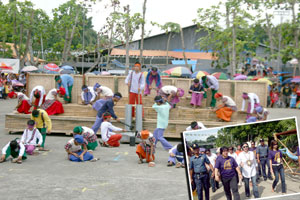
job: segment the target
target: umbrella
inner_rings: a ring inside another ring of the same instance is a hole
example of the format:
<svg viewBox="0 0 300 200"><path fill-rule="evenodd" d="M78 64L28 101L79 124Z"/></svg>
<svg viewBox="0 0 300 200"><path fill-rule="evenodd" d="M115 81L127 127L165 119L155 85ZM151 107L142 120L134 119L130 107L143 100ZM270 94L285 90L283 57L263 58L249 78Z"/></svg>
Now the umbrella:
<svg viewBox="0 0 300 200"><path fill-rule="evenodd" d="M60 69L59 73L62 74L74 74L74 71L72 70L64 69Z"/></svg>
<svg viewBox="0 0 300 200"><path fill-rule="evenodd" d="M228 77L225 73L221 72L216 72L211 75L215 76L217 79L222 80L228 80Z"/></svg>
<svg viewBox="0 0 300 200"><path fill-rule="evenodd" d="M272 85L273 83L269 80L265 78L261 78L256 81L258 82L265 82L269 84L267 85Z"/></svg>
<svg viewBox="0 0 300 200"><path fill-rule="evenodd" d="M300 108L300 102L299 100L296 104L296 108Z"/></svg>
<svg viewBox="0 0 300 200"><path fill-rule="evenodd" d="M164 78L169 77L169 74L165 72L163 72L159 75L162 75L160 76Z"/></svg>
<svg viewBox="0 0 300 200"><path fill-rule="evenodd" d="M300 76L293 76L293 78L295 78L299 79L300 77Z"/></svg>
<svg viewBox="0 0 300 200"><path fill-rule="evenodd" d="M247 78L247 76L245 75L239 75L235 77L234 80L246 80Z"/></svg>
<svg viewBox="0 0 300 200"><path fill-rule="evenodd" d="M291 81L291 82L298 83L300 82L300 78L293 78Z"/></svg>
<svg viewBox="0 0 300 200"><path fill-rule="evenodd" d="M289 79L285 79L282 83L282 85L284 85L291 82L292 78L287 78Z"/></svg>
<svg viewBox="0 0 300 200"><path fill-rule="evenodd" d="M71 66L67 65L63 66L62 65L61 69L69 70L73 70L75 69Z"/></svg>
<svg viewBox="0 0 300 200"><path fill-rule="evenodd" d="M257 80L262 78L264 78L260 76L256 76L251 79L252 80Z"/></svg>
<svg viewBox="0 0 300 200"><path fill-rule="evenodd" d="M236 77L240 75L243 75L239 73L235 74L234 73L234 77Z"/></svg>
<svg viewBox="0 0 300 200"><path fill-rule="evenodd" d="M197 71L192 74L192 78L196 78L199 79L204 76L209 75L209 73L205 71Z"/></svg>
<svg viewBox="0 0 300 200"><path fill-rule="evenodd" d="M110 75L110 73L106 71L103 71L99 74L102 75Z"/></svg>
<svg viewBox="0 0 300 200"><path fill-rule="evenodd" d="M164 71L165 72L171 76L174 77L191 77L191 73L190 69L189 69L185 67L176 67L172 68L168 70Z"/></svg>
<svg viewBox="0 0 300 200"><path fill-rule="evenodd" d="M46 70L58 72L59 71L59 67L55 64L54 63L50 63L44 66L44 67Z"/></svg>
<svg viewBox="0 0 300 200"><path fill-rule="evenodd" d="M247 80L252 80L253 78L253 76L247 76Z"/></svg>
<svg viewBox="0 0 300 200"><path fill-rule="evenodd" d="M48 74L59 74L59 71L54 71L43 69L45 70L41 70L45 73Z"/></svg>
<svg viewBox="0 0 300 200"><path fill-rule="evenodd" d="M37 71L38 69L38 68L34 66L27 66L25 67L20 71L27 72Z"/></svg>
<svg viewBox="0 0 300 200"><path fill-rule="evenodd" d="M2 62L0 65L0 69L10 70L14 70L13 69L11 66L7 66L6 64Z"/></svg>
<svg viewBox="0 0 300 200"><path fill-rule="evenodd" d="M2 70L1 73L14 73L14 71L13 70L9 70L5 69L6 70Z"/></svg>
<svg viewBox="0 0 300 200"><path fill-rule="evenodd" d="M12 86L18 86L16 87L20 86L22 87L25 85L20 82L16 80L12 80Z"/></svg>

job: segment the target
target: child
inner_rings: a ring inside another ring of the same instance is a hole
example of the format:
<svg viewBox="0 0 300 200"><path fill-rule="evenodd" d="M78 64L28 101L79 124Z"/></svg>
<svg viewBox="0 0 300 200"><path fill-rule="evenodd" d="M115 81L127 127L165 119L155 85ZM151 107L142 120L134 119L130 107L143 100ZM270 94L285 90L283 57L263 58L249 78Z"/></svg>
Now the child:
<svg viewBox="0 0 300 200"><path fill-rule="evenodd" d="M164 86L160 89L158 94L172 106L172 108L175 108L177 103L179 103L180 99L184 94L184 90L180 88L174 87L176 86L167 85L165 86Z"/></svg>
<svg viewBox="0 0 300 200"><path fill-rule="evenodd" d="M150 71L147 73L146 80L146 85L144 93L145 96L149 95L151 91L152 88L153 90L152 85L153 81L155 81L155 87L156 85L155 91L156 89L157 93L162 86L160 74L158 73L158 69L156 67L152 67Z"/></svg>
<svg viewBox="0 0 300 200"><path fill-rule="evenodd" d="M154 167L155 165L155 155L154 157L155 150L155 146L154 144L156 139L154 137L152 133L151 134L148 130L144 130L136 136L142 140L142 141L137 147L136 152L139 158L139 164L141 164L143 163L143 159L146 159L146 162L150 164L147 165L150 167Z"/></svg>
<svg viewBox="0 0 300 200"><path fill-rule="evenodd" d="M119 147L120 145L120 141L122 137L121 133L120 135L110 131L122 132L126 132L125 131L124 129L113 126L110 121L111 121L111 115L109 112L105 112L102 117L103 121L101 125L101 137L103 142L101 145L105 147Z"/></svg>
<svg viewBox="0 0 300 200"><path fill-rule="evenodd" d="M195 107L200 107L202 102L203 97L204 89L200 82L199 83L199 78L198 80L197 78L193 80L194 84L190 87L189 93L193 95L192 96L190 104Z"/></svg>
<svg viewBox="0 0 300 200"><path fill-rule="evenodd" d="M71 161L75 162L94 161L99 160L93 157L93 156L89 151L88 153L87 145L87 141L80 135L75 135L71 140L70 139L66 145L65 144L65 149L68 154L68 159Z"/></svg>
<svg viewBox="0 0 300 200"><path fill-rule="evenodd" d="M26 153L30 154L28 155L33 155L36 145L38 147L42 146L43 140L42 136L38 129L34 127L35 125L35 121L33 120L28 120L27 124L28 128L24 130L21 140L21 141L25 146ZM37 143L38 140L38 145Z"/></svg>
<svg viewBox="0 0 300 200"><path fill-rule="evenodd" d="M169 151L169 157L167 166L171 166L176 165L174 166L177 168L183 167L183 168L185 167L184 163L183 152L183 146L181 143L176 145L171 149ZM177 159L178 162L176 163L176 161ZM177 164L175 165L175 164L175 163Z"/></svg>
<svg viewBox="0 0 300 200"><path fill-rule="evenodd" d="M293 91L290 97L290 108L296 108L296 106L297 96L296 91Z"/></svg>
<svg viewBox="0 0 300 200"><path fill-rule="evenodd" d="M271 93L271 103L270 107L273 107L279 99L279 93L277 88L273 88L275 89L272 91L271 91L270 95Z"/></svg>
<svg viewBox="0 0 300 200"><path fill-rule="evenodd" d="M15 92L13 91L8 94L9 99L10 98L18 98L18 104L15 109L20 113L28 114L32 113L28 110L30 110L31 106L29 99L26 95L20 92Z"/></svg>
<svg viewBox="0 0 300 200"><path fill-rule="evenodd" d="M22 160L26 160L27 158L26 152L25 151L25 147L18 138L15 139L6 144L2 150L2 155L0 161L0 163L5 162L8 157L11 156L14 158L12 161L14 163L22 164Z"/></svg>
<svg viewBox="0 0 300 200"><path fill-rule="evenodd" d="M164 148L164 149L168 150L172 148L173 147L163 136L164 132L168 125L169 115L169 111L171 107L170 107L169 103L165 102L161 96L156 96L154 100L155 102L155 103L152 107L157 113L157 128L155 129L153 134L156 140L155 142L155 146L159 140Z"/></svg>
<svg viewBox="0 0 300 200"><path fill-rule="evenodd" d="M86 141L88 142L87 147L88 150L95 150L95 149L98 145L98 144L96 140L97 140L97 136L92 129L89 128L84 126L76 126L73 130L73 134L74 136L78 134L83 136Z"/></svg>

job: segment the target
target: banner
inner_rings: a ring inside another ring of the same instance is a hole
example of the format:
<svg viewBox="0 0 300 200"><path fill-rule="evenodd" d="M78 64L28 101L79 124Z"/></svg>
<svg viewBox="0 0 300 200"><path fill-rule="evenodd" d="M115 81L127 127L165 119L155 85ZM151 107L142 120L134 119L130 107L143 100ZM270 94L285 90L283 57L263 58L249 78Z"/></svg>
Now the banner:
<svg viewBox="0 0 300 200"><path fill-rule="evenodd" d="M15 73L19 73L20 65L20 60L18 59L4 59L0 58L0 64L3 63L8 66L12 67L13 68L13 72Z"/></svg>

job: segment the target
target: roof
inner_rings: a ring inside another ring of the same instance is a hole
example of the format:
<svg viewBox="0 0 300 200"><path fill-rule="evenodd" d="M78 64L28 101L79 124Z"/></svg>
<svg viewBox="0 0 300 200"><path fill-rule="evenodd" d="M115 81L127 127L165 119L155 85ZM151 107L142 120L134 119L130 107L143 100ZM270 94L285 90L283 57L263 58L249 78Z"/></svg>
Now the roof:
<svg viewBox="0 0 300 200"><path fill-rule="evenodd" d="M216 57L213 56L212 53L200 52L186 52L185 54L187 59L196 60L216 60ZM167 57L167 51L155 50L143 50L143 57ZM126 56L126 51L125 49L121 49L113 48L110 54L112 56ZM173 51L168 51L168 56L171 57L181 59L183 59L183 52ZM129 56L139 56L140 54L140 50L129 50Z"/></svg>
<svg viewBox="0 0 300 200"><path fill-rule="evenodd" d="M14 44L12 43L4 43L11 48L12 52L12 56L13 58L17 58L16 49L15 51ZM39 64L40 63L42 63L46 62L45 60L41 59L40 59L36 57L34 57L34 61L36 61L38 59ZM25 60L29 61L30 59L30 55L31 54L27 53L26 57L27 59Z"/></svg>

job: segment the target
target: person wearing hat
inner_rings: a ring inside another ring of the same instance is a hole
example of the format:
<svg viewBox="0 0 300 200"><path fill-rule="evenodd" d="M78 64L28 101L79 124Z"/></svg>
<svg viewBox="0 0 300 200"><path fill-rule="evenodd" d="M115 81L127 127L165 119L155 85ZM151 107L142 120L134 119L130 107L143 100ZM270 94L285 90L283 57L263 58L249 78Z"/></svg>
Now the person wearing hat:
<svg viewBox="0 0 300 200"><path fill-rule="evenodd" d="M153 89L152 86L153 81L155 81L155 87L156 87L155 89L158 94L159 89L162 87L162 83L160 75L157 68L156 67L152 67L150 71L147 73L146 80L146 84L144 94L145 96L149 95L152 89Z"/></svg>
<svg viewBox="0 0 300 200"><path fill-rule="evenodd" d="M216 77L215 77L211 75L206 75L206 76L201 77L204 88L205 93L204 94L204 98L207 98L207 91L210 90L212 94L212 98L211 100L210 107L214 108L216 105L215 93L217 93L219 89L219 83Z"/></svg>
<svg viewBox="0 0 300 200"><path fill-rule="evenodd" d="M198 80L197 78L193 80L193 85L190 86L189 93L192 94L191 100L190 104L195 108L197 107L201 107L203 97L204 89L203 85L200 83L199 78Z"/></svg>
<svg viewBox="0 0 300 200"><path fill-rule="evenodd" d="M2 155L0 159L0 163L1 163L5 162L8 157L9 159L9 156L12 156L13 159L12 162L15 163L21 164L22 162L22 160L26 160L27 159L27 155L25 151L25 147L23 143L18 139L20 138L17 138L7 143L2 149Z"/></svg>
<svg viewBox="0 0 300 200"><path fill-rule="evenodd" d="M35 106L34 107L34 109L41 108L41 105L44 103L45 99L45 90L43 86L37 86L33 88L30 94L30 101L31 105ZM33 99L35 98L35 100L33 103Z"/></svg>
<svg viewBox="0 0 300 200"><path fill-rule="evenodd" d="M186 131L198 130L207 129L202 122L200 122L192 121L190 126L186 128Z"/></svg>
<svg viewBox="0 0 300 200"><path fill-rule="evenodd" d="M15 109L20 113L28 114L32 113L28 110L30 110L31 106L29 98L24 94L20 92L15 92L13 91L8 94L8 97L13 99L16 98L18 99L18 103Z"/></svg>
<svg viewBox="0 0 300 200"><path fill-rule="evenodd" d="M137 145L136 152L139 158L139 162L137 163L141 164L145 161L142 161L145 159L148 164L149 167L154 167L155 165L155 155L154 157L155 151L155 138L152 133L147 130L144 130L137 134L137 138L139 138L143 141L141 143Z"/></svg>
<svg viewBox="0 0 300 200"><path fill-rule="evenodd" d="M39 150L45 150L46 152L46 149L44 149L46 137L46 134L50 134L52 129L52 123L50 118L45 110L41 109L35 109L31 114L31 120L34 120L35 122L35 126L39 131L42 135L43 141Z"/></svg>
<svg viewBox="0 0 300 200"><path fill-rule="evenodd" d="M227 147L223 147L219 150L221 155L216 159L215 170L215 175L216 173L215 180L218 181L222 181L222 182L227 200L232 200L232 195L233 193L234 200L240 200L240 197L238 189L238 182L237 173L240 179L242 179L242 175L238 165L236 161L230 156L228 156L228 149Z"/></svg>
<svg viewBox="0 0 300 200"><path fill-rule="evenodd" d="M185 167L184 161L183 152L184 151L182 143L180 143L176 145L171 149L169 151L169 155L168 162L167 166L174 166L174 164L176 168ZM176 162L177 159L177 164Z"/></svg>
<svg viewBox="0 0 300 200"><path fill-rule="evenodd" d="M176 86L167 85L165 86L164 86L159 90L158 95L160 96L172 106L172 108L175 108L177 103L181 102L180 101L180 96L181 98L184 94L184 90L180 88L174 87Z"/></svg>
<svg viewBox="0 0 300 200"><path fill-rule="evenodd" d="M120 141L122 137L122 134L116 134L115 132L126 132L127 131L123 129L112 125L111 122L111 115L109 112L105 112L102 117L103 121L101 124L101 138L103 142L99 142L102 143L102 146L107 147L119 147L120 145ZM112 131L116 131L114 132Z"/></svg>
<svg viewBox="0 0 300 200"><path fill-rule="evenodd" d="M64 74L60 75L56 75L55 77L55 81L56 81L58 86L57 87L58 90L62 85L65 88L66 92L65 96L64 97L65 103L71 103L72 97L72 90L74 81L73 77L67 74Z"/></svg>
<svg viewBox="0 0 300 200"><path fill-rule="evenodd" d="M242 96L243 100L242 105L242 107L241 111L244 111L245 109L245 105L247 100L248 101L248 105L247 110L248 115L247 118L249 118L251 113L254 113L254 111L256 107L260 106L260 101L258 96L254 93L246 93L244 92Z"/></svg>
<svg viewBox="0 0 300 200"><path fill-rule="evenodd" d="M98 83L96 83L93 88L94 91L97 96L98 99L100 99L100 96L104 96L104 100L105 98L106 100L112 98L114 93L113 92L111 89L105 86L103 86Z"/></svg>
<svg viewBox="0 0 300 200"><path fill-rule="evenodd" d="M259 198L259 194L258 189L256 182L257 180L256 176L257 172L256 158L254 152L249 150L249 147L247 143L244 143L242 146L243 151L238 155L238 164L241 168L242 173L243 177L243 180L245 184L245 193L246 197L250 197L250 190L249 185L250 179L252 182L253 190L253 194L255 198Z"/></svg>
<svg viewBox="0 0 300 200"><path fill-rule="evenodd" d="M82 104L85 105L91 104L91 106L96 97L96 94L93 88L91 87L85 86L87 85L83 85L82 88L81 96Z"/></svg>
<svg viewBox="0 0 300 200"><path fill-rule="evenodd" d="M190 158L190 164L189 168L190 178L193 181L195 181L196 188L198 196L198 199L201 200L203 199L203 190L204 188L205 198L207 200L209 200L209 175L207 171L206 166L205 164L209 165L209 168L213 171L212 176L214 178L214 174L213 167L209 160L205 154L200 154L200 152L198 144L194 143L192 146L195 155Z"/></svg>
<svg viewBox="0 0 300 200"><path fill-rule="evenodd" d="M210 149L206 149L205 152L206 155L213 167L213 168L215 167L215 163L217 158L217 156L214 152L213 154ZM214 177L212 177L212 175L213 171L209 169L209 174L210 184L212 188L213 194L219 187L219 182L215 181Z"/></svg>
<svg viewBox="0 0 300 200"><path fill-rule="evenodd" d="M168 125L169 115L170 108L171 108L169 103L164 101L162 97L160 96L156 96L154 99L155 102L152 107L157 113L157 124L156 128L153 133L154 136L156 140L155 141L155 146L159 140L160 141L164 149L168 150L172 148L173 146L163 137L164 132Z"/></svg>
<svg viewBox="0 0 300 200"><path fill-rule="evenodd" d="M92 129L96 135L97 133L97 132L99 129L103 120L102 117L105 112L109 112L113 118L117 121L119 121L118 117L116 116L113 108L122 97L122 95L118 92L116 93L115 93L112 99L110 99L106 100L98 111L97 113L96 120L93 126L92 125Z"/></svg>
<svg viewBox="0 0 300 200"><path fill-rule="evenodd" d="M141 64L138 62L137 61L134 65L133 69L127 76L125 80L125 84L128 85L129 99L129 104L138 104L142 105L142 90L144 89L145 85L145 79L143 74L141 71ZM135 117L135 108L136 107L132 106L132 117ZM144 109L142 113L143 119L144 117Z"/></svg>
<svg viewBox="0 0 300 200"><path fill-rule="evenodd" d="M90 153L87 148L87 142L83 137L82 135L78 135L78 134L73 137L75 138L70 139L65 146L65 149L68 155L68 159L71 161L75 162L94 161L98 160L95 158L94 158L93 154Z"/></svg>
<svg viewBox="0 0 300 200"><path fill-rule="evenodd" d="M237 111L236 103L233 100L233 99L228 96L226 96L221 93L216 93L214 97L215 97L216 100L221 102L221 104L216 108L212 110L216 113L217 118L221 120L221 121L225 121L227 122L231 121L231 117L233 113L233 112Z"/></svg>
<svg viewBox="0 0 300 200"><path fill-rule="evenodd" d="M87 147L88 150L93 150L93 152L98 145L97 140L97 136L92 129L89 128L84 126L75 126L73 130L73 136L78 135L82 135L87 142L88 142Z"/></svg>
<svg viewBox="0 0 300 200"><path fill-rule="evenodd" d="M40 147L41 146L43 142L43 138L41 134L38 129L34 127L35 125L35 121L33 120L28 120L27 124L27 128L24 131L22 136L21 141L25 146L26 153L30 155L33 155L34 151L36 147Z"/></svg>
<svg viewBox="0 0 300 200"><path fill-rule="evenodd" d="M48 93L45 99L45 101L43 105L42 104L42 109L46 111L48 114L49 115L60 114L64 113L64 109L62 103L58 100L57 96L59 95L61 97L65 95L65 90L64 88L60 88L58 91L55 87L48 92Z"/></svg>
<svg viewBox="0 0 300 200"><path fill-rule="evenodd" d="M266 164L268 168L268 178L271 180L273 180L271 176L270 167L270 165L268 161L268 156L269 150L268 146L264 143L264 139L260 139L260 144L257 148L256 151L257 161L259 165L260 168L261 166L262 175L263 175L265 182L267 179L266 168Z"/></svg>

